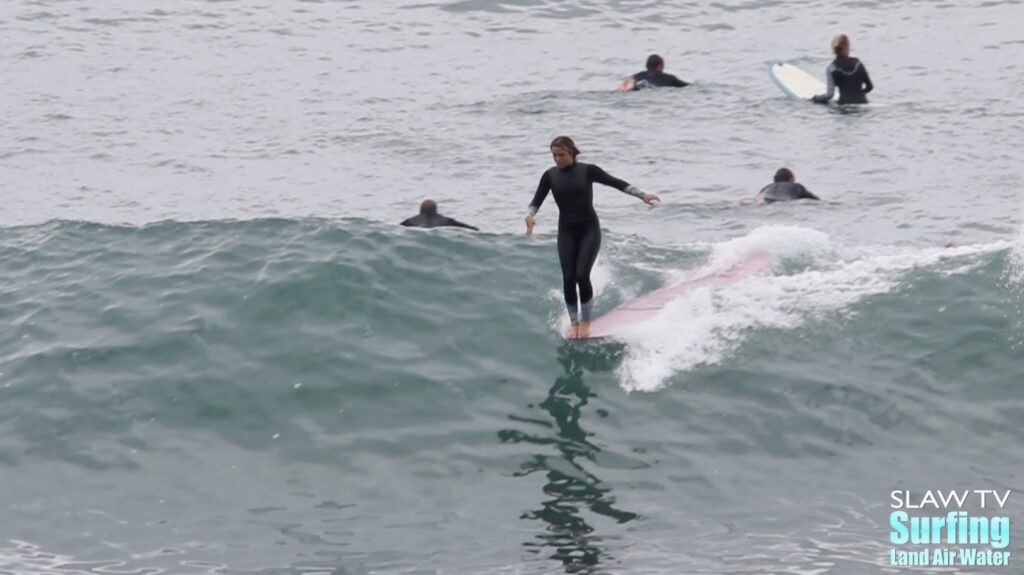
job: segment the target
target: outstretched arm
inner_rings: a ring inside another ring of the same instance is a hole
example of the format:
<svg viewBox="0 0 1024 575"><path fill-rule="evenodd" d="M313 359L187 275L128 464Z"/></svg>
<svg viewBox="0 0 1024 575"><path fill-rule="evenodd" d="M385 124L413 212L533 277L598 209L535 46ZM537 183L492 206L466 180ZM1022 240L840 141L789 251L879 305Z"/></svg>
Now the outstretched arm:
<svg viewBox="0 0 1024 575"><path fill-rule="evenodd" d="M820 198L812 193L805 187L801 184L799 184L799 188L800 192L799 199L807 199L820 200Z"/></svg>
<svg viewBox="0 0 1024 575"><path fill-rule="evenodd" d="M672 83L671 84L672 87L685 87L690 84L684 81L683 81L674 75L669 74L670 79Z"/></svg>
<svg viewBox="0 0 1024 575"><path fill-rule="evenodd" d="M463 223L459 221L452 218L449 218L447 225L450 226L463 228L470 229L476 231L480 231L477 227Z"/></svg>
<svg viewBox="0 0 1024 575"><path fill-rule="evenodd" d="M631 185L626 182L612 176L596 165L589 165L587 175L588 180L593 183L598 183L607 186L612 187L624 192Z"/></svg>
<svg viewBox="0 0 1024 575"><path fill-rule="evenodd" d="M635 80L633 76L629 76L624 79L620 83L617 87L617 91L622 92L632 91L635 87Z"/></svg>
<svg viewBox="0 0 1024 575"><path fill-rule="evenodd" d="M634 186L609 174L596 165L589 165L587 176L591 182L600 184L615 188L627 194L638 198L649 204L655 201L660 202L660 198L654 194L648 194L644 193Z"/></svg>

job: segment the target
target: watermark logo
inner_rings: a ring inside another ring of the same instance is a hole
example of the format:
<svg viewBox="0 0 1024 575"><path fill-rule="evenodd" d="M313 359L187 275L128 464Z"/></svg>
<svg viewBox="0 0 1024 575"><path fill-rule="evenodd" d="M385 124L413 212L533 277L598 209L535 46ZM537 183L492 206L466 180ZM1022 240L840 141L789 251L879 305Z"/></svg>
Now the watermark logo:
<svg viewBox="0 0 1024 575"><path fill-rule="evenodd" d="M890 564L894 566L971 567L1009 566L1011 552L1004 549L1010 544L1011 517L1004 511L1012 491L984 489L980 490L929 490L921 494L907 490L891 491L890 542L894 545L890 552Z"/></svg>

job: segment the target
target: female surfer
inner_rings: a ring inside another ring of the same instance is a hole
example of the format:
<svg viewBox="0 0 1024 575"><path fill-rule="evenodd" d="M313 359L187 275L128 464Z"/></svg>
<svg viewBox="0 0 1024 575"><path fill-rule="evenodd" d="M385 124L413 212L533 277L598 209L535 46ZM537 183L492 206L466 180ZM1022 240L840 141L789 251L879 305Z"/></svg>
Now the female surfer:
<svg viewBox="0 0 1024 575"><path fill-rule="evenodd" d="M817 103L828 103L832 98L837 87L840 91L838 104L868 104L866 94L873 90L873 86L865 66L856 58L850 57L850 40L845 34L839 34L832 39L832 48L836 57L827 69L827 84L828 88L827 93L815 96L811 99Z"/></svg>
<svg viewBox="0 0 1024 575"><path fill-rule="evenodd" d="M590 274L600 248L601 238L600 223L593 205L593 182L609 186L640 199L649 204L660 200L657 195L644 193L635 187L610 175L596 165L576 162L580 152L571 138L561 135L552 141L550 148L555 164L543 174L526 216L527 236L531 235L535 224L535 215L550 191L559 209L557 245L563 280L564 297L571 323L568 338L588 338L592 316L593 292Z"/></svg>

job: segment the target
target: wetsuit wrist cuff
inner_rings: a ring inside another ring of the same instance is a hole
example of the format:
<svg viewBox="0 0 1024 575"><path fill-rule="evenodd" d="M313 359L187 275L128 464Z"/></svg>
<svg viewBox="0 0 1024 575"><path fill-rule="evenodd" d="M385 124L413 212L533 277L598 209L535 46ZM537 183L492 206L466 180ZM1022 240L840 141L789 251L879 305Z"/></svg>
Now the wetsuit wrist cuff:
<svg viewBox="0 0 1024 575"><path fill-rule="evenodd" d="M532 205L528 207L527 217L533 217L537 213L537 209L536 207Z"/></svg>
<svg viewBox="0 0 1024 575"><path fill-rule="evenodd" d="M635 197L643 199L644 193L640 189L633 185L628 185L623 191L628 194Z"/></svg>

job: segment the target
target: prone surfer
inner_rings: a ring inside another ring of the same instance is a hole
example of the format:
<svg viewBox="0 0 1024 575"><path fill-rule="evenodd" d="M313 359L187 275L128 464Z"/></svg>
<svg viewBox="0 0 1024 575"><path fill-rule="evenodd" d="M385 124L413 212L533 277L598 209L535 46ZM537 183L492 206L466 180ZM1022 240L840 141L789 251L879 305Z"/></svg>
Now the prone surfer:
<svg viewBox="0 0 1024 575"><path fill-rule="evenodd" d="M618 91L623 92L648 88L659 87L684 87L690 84L681 80L676 76L664 72L664 61L662 57L656 54L653 54L648 57L646 64L646 70L635 74L624 79L617 88Z"/></svg>
<svg viewBox="0 0 1024 575"><path fill-rule="evenodd" d="M773 182L761 189L754 199L754 203L759 206L780 201L807 199L819 200L820 199L801 184L796 183L794 174L789 168L781 168L776 171ZM742 199L736 201L735 206L743 205L746 201Z"/></svg>
<svg viewBox="0 0 1024 575"><path fill-rule="evenodd" d="M450 226L470 229L480 231L476 227L466 224L454 219L438 214L436 202L428 199L421 203L419 215L408 218L401 223L401 226L429 228Z"/></svg>
<svg viewBox="0 0 1024 575"><path fill-rule="evenodd" d="M550 149L556 166L544 171L525 218L527 236L531 235L536 222L534 217L550 191L559 209L557 245L563 280L564 297L571 324L568 338L588 337L592 317L593 291L590 274L599 252L601 241L600 223L593 205L593 183L610 186L650 204L661 200L657 195L642 192L634 186L610 175L596 165L576 162L580 152L572 139L566 136L559 136L552 141Z"/></svg>
<svg viewBox="0 0 1024 575"><path fill-rule="evenodd" d="M868 104L866 94L873 90L873 84L864 65L856 58L850 57L850 42L848 37L842 33L833 38L831 46L836 57L826 70L828 92L813 97L812 101L819 103L827 103L832 99L835 89L839 89L839 104Z"/></svg>

